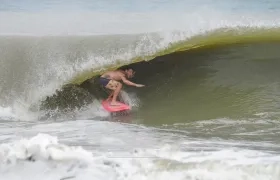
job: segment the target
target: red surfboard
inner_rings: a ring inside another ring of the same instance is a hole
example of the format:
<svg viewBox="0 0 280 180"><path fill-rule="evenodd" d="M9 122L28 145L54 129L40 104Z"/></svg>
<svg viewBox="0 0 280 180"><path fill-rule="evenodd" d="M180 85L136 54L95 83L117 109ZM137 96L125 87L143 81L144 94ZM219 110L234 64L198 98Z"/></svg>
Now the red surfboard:
<svg viewBox="0 0 280 180"><path fill-rule="evenodd" d="M110 112L115 112L129 110L131 109L130 106L127 105L118 101L117 102L121 105L114 106L110 105L110 102L112 101L104 100L103 99L102 104L103 108Z"/></svg>

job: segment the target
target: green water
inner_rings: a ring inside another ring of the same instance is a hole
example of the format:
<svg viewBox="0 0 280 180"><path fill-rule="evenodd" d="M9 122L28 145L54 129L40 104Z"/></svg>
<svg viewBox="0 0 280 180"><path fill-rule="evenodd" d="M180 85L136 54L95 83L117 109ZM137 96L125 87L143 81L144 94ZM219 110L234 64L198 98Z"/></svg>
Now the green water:
<svg viewBox="0 0 280 180"><path fill-rule="evenodd" d="M280 38L279 34L280 30L279 28L257 28L239 27L237 28L220 28L213 31L209 31L203 34L200 34L193 36L190 38L183 39L177 42L169 43L168 46L165 46L156 50L154 46L150 46L150 49L146 52L142 54L134 55L130 57L116 57L113 62L102 66L102 68L98 67L94 67L83 71L75 75L68 83L71 84L80 84L90 78L106 71L115 69L119 67L133 63L145 61L150 61L159 56L164 56L175 52L188 51L192 51L196 49L206 48L213 47L222 47L226 45L239 45L252 43L259 44L266 42L279 42ZM110 50L112 47L108 46L109 43L112 46L118 46L120 52L124 50L127 45L134 47L136 42L136 47L140 44L142 44L141 39L141 35L134 36L128 35L121 37L117 35L115 36L110 36L104 39L102 36L92 39L92 37L88 37L82 38L73 37L64 41L71 44L76 41L81 41L84 43L76 45L73 50L75 53L75 49L81 49L85 50L89 52L97 48L98 52L102 52L102 55L105 56L111 53ZM161 37L153 33L153 42L160 43ZM101 49L98 47L106 47ZM116 49L114 47L113 53ZM150 45L146 46L146 48ZM135 53L133 50L133 54Z"/></svg>
<svg viewBox="0 0 280 180"><path fill-rule="evenodd" d="M260 44L233 45L220 48L213 48L173 54L167 56L159 57L152 61L134 65L132 66L137 72L135 82L146 84L146 88L138 88L138 89L127 87L126 90L136 92L138 97L141 101L139 109L133 114L134 118L140 119L144 124L155 125L181 123L203 120L226 118L238 120L254 118L259 114L269 113L274 114L278 112L280 105L280 74L279 70L280 64L280 60L279 43L264 43ZM278 118L275 114L273 118Z"/></svg>

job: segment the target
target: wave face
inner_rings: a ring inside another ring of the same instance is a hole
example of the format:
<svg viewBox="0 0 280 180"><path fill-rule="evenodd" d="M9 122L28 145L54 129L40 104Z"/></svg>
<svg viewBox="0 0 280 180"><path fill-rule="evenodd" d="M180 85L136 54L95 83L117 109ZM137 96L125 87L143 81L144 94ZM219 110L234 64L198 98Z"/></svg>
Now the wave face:
<svg viewBox="0 0 280 180"><path fill-rule="evenodd" d="M70 84L74 84L78 85L106 70L113 69L125 65L143 61L152 60L157 57L180 51L191 51L198 48L227 45L239 43L259 43L272 42L280 40L278 28L271 28L267 27L264 29L249 27L244 28L228 27L225 29L219 29L209 32L206 28L204 33L200 32L193 33L187 32L149 33L133 35L65 36L46 36L42 37L30 36L0 36L1 72L1 93L0 97L3 108L10 108L15 112L20 116L28 119L36 117L40 103L48 97L53 95L65 85ZM174 59L170 58L171 62ZM80 92L84 94L87 92Z"/></svg>

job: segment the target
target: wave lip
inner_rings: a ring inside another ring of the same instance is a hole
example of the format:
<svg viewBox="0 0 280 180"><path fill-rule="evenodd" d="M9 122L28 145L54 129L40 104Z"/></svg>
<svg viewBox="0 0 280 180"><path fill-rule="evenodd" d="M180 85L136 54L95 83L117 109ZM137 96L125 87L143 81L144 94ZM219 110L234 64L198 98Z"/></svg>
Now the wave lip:
<svg viewBox="0 0 280 180"><path fill-rule="evenodd" d="M91 78L101 73L111 69L115 69L119 67L142 61L149 61L154 59L157 57L162 56L173 53L183 51L188 51L212 47L231 45L235 44L252 43L275 42L280 42L280 28L276 27L257 27L238 26L234 27L230 27L220 28L203 32L198 32L190 36L189 33L177 31L170 33L156 34L147 36L143 36L142 40L147 39L151 39L146 42L144 41L139 43L135 48L137 53L139 47L144 46L147 42L149 47L152 45L157 48L152 48L145 49L136 54L126 55L122 56L120 55L116 56L116 59L110 61L110 63L81 71L76 73L67 83L74 84L80 84L86 80Z"/></svg>

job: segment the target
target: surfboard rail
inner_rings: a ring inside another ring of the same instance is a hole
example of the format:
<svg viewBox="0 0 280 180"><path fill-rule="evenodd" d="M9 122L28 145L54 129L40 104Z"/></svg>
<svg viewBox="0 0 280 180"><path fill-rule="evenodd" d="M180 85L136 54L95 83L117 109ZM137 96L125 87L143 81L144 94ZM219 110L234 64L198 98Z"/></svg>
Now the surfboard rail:
<svg viewBox="0 0 280 180"><path fill-rule="evenodd" d="M112 101L107 100L103 100L102 103L103 108L108 111L111 112L115 112L122 111L131 110L131 107L128 105L121 102L117 101L120 105L114 106L110 105L110 102Z"/></svg>

